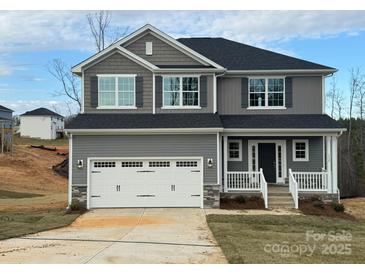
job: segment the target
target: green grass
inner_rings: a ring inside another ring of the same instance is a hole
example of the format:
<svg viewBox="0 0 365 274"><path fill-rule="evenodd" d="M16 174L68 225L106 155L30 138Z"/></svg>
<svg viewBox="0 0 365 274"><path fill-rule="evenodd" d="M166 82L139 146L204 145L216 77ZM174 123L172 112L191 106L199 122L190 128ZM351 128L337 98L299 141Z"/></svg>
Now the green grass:
<svg viewBox="0 0 365 274"><path fill-rule="evenodd" d="M65 214L65 210L51 210L53 211L41 212L15 213L0 213L0 240L14 237L18 237L47 230L63 227L68 225L72 223L80 214L76 213Z"/></svg>
<svg viewBox="0 0 365 274"><path fill-rule="evenodd" d="M14 144L17 145L35 145L54 146L68 146L68 139L67 137L61 138L63 139L49 140L44 140L33 138L20 137L19 135L14 135Z"/></svg>
<svg viewBox="0 0 365 274"><path fill-rule="evenodd" d="M352 221L335 218L329 218L313 216L282 216L262 215L258 216L220 215L208 215L207 220L208 224L225 255L230 263L365 263L365 221ZM331 241L327 238L323 240L317 241L312 240L306 241L306 231L313 231L316 233L323 233L328 236L331 231L338 233L345 231L351 233L352 237L352 241ZM295 248L302 246L302 248L316 247L312 255L308 252L299 255ZM350 244L351 255L345 255L344 244ZM281 252L277 252L277 247L289 247L292 251L287 253L284 248ZM327 251L326 247L331 247Z"/></svg>
<svg viewBox="0 0 365 274"><path fill-rule="evenodd" d="M28 193L18 192L2 190L0 188L0 199L14 199L29 198L40 197L44 195L33 193Z"/></svg>

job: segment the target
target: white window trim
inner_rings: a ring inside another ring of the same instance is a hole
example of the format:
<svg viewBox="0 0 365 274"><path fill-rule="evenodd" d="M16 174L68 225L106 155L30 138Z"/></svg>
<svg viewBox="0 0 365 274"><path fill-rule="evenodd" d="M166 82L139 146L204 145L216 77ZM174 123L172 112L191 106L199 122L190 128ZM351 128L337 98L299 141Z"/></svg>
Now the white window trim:
<svg viewBox="0 0 365 274"><path fill-rule="evenodd" d="M309 160L309 140L307 139L293 139L292 144L292 153L293 161L296 162L308 162ZM296 143L305 143L305 151L306 157L304 158L296 158Z"/></svg>
<svg viewBox="0 0 365 274"><path fill-rule="evenodd" d="M228 147L227 152L228 150L228 156L227 154L228 161L242 161L242 139L229 139L228 142ZM231 158L230 155L230 143L238 143L239 145L239 157L237 158Z"/></svg>
<svg viewBox="0 0 365 274"><path fill-rule="evenodd" d="M200 102L200 76L202 75L178 75L172 74L170 75L162 75L162 105L161 109L201 109ZM164 78L167 77L179 77L180 79L180 88L179 93L180 101L180 105L176 106L165 106L164 95L165 97L164 84ZM186 78L191 77L198 78L198 105L196 106L186 106L182 105L183 103L183 92L182 87L183 83L182 78Z"/></svg>
<svg viewBox="0 0 365 274"><path fill-rule="evenodd" d="M137 74L99 74L95 75L98 77L98 105L97 109L137 109L136 104L136 78ZM134 77L134 106L119 106L118 103L118 97L119 93L118 88L118 78L121 77ZM101 78L102 77L114 77L115 79L115 105L113 106L101 106L99 105L100 99L99 101L100 83L99 78Z"/></svg>
<svg viewBox="0 0 365 274"><path fill-rule="evenodd" d="M247 109L250 110L283 110L287 109L285 105L285 95L286 91L285 80L286 76L250 76L248 79L248 105ZM268 106L268 92L269 94L268 87L268 79L283 79L283 106ZM250 106L250 80L252 79L265 79L265 99L264 106Z"/></svg>

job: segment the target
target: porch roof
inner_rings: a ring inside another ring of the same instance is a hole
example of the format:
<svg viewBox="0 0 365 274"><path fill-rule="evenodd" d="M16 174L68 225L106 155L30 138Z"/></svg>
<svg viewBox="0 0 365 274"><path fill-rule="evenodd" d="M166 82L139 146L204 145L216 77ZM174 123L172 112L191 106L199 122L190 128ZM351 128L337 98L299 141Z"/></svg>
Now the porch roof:
<svg viewBox="0 0 365 274"><path fill-rule="evenodd" d="M188 114L184 113L176 114L177 113L169 114L134 114L112 113L107 113L99 114L79 114L66 125L66 130L83 129L159 129L182 129L186 128L197 129L205 128L210 129L222 129L222 125L218 115L216 114Z"/></svg>
<svg viewBox="0 0 365 274"><path fill-rule="evenodd" d="M220 117L224 128L231 129L323 129L344 130L340 123L333 119L327 115L323 114L294 114L290 115L286 114L269 115L265 114L259 114L261 115L254 114L256 115L221 115Z"/></svg>

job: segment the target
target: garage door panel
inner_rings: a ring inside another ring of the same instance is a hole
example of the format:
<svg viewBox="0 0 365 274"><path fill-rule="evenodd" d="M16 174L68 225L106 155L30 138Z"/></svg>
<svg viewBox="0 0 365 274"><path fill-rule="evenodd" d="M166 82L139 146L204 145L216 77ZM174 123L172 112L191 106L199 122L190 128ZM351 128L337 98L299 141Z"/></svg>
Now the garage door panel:
<svg viewBox="0 0 365 274"><path fill-rule="evenodd" d="M105 160L101 161L95 160L91 162L90 187L90 207L200 207L202 199L202 180L201 161L194 159L181 160L171 159L150 159L146 158L141 160L130 159L110 160Z"/></svg>

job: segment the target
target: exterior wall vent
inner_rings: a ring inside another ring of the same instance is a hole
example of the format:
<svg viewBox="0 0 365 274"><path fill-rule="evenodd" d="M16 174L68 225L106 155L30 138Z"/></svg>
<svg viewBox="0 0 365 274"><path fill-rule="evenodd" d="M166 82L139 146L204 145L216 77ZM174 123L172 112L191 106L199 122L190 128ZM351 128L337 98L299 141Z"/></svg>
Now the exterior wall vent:
<svg viewBox="0 0 365 274"><path fill-rule="evenodd" d="M153 43L151 42L146 42L146 55L152 55L153 53Z"/></svg>

